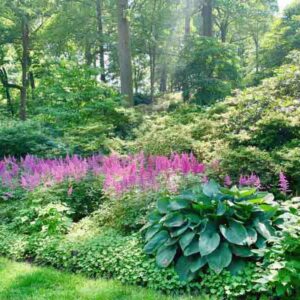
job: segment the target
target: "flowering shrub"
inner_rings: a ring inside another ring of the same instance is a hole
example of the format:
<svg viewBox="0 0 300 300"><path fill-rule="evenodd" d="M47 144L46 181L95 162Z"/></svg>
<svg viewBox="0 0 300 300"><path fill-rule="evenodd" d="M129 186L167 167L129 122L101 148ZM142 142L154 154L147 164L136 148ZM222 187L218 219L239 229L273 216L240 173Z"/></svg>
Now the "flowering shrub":
<svg viewBox="0 0 300 300"><path fill-rule="evenodd" d="M144 190L153 189L159 189L163 181L168 189L176 189L176 176L180 175L195 174L203 174L205 170L204 164L198 162L192 154L174 154L169 158L165 156L149 156L147 157L142 154L132 156L122 157L114 155L105 157L98 155L86 158L82 158L76 155L71 157L68 156L64 159L42 159L29 155L19 161L12 157L5 158L0 161L0 183L2 187L14 189L18 187L28 190L32 190L40 185L51 186L69 179L78 181L84 178L89 174L104 176L104 189L118 194L133 187L137 187ZM67 193L72 194L72 186L70 186Z"/></svg>

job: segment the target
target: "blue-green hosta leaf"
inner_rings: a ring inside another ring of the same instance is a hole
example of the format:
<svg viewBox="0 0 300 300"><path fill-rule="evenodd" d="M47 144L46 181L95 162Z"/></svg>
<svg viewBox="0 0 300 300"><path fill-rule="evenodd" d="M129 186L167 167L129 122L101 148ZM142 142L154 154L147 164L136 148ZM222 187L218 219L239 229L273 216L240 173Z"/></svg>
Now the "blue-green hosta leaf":
<svg viewBox="0 0 300 300"><path fill-rule="evenodd" d="M199 242L199 250L201 254L201 256L205 256L211 253L219 246L220 242L220 236L217 232L215 228L209 224L208 224L205 229L200 235Z"/></svg>
<svg viewBox="0 0 300 300"><path fill-rule="evenodd" d="M253 254L249 248L248 247L233 245L231 245L231 249L233 254L240 257L252 257L253 255Z"/></svg>
<svg viewBox="0 0 300 300"><path fill-rule="evenodd" d="M182 226L185 222L186 221L185 216L180 213L176 212L175 212L167 215L164 222L164 225L168 227L178 227Z"/></svg>
<svg viewBox="0 0 300 300"><path fill-rule="evenodd" d="M255 244L257 240L257 233L255 229L253 228L247 227L246 229L248 234L247 241L247 245L249 246Z"/></svg>
<svg viewBox="0 0 300 300"><path fill-rule="evenodd" d="M148 217L150 223L155 223L159 222L163 215L158 212L159 211L155 211L151 213L150 212L149 219Z"/></svg>
<svg viewBox="0 0 300 300"><path fill-rule="evenodd" d="M187 214L186 215L187 219L191 222L189 223L195 224L199 224L201 221L202 220L200 216L194 213L189 213Z"/></svg>
<svg viewBox="0 0 300 300"><path fill-rule="evenodd" d="M149 228L148 229L145 235L145 239L147 242L162 228L162 225L160 224L156 224L154 225Z"/></svg>
<svg viewBox="0 0 300 300"><path fill-rule="evenodd" d="M256 228L257 232L267 240L268 240L275 235L275 231L268 220L262 220L256 219L254 223Z"/></svg>
<svg viewBox="0 0 300 300"><path fill-rule="evenodd" d="M239 245L245 245L247 242L248 234L246 228L240 223L236 221L232 220L231 219L228 226L222 225L220 225L220 230L225 239L231 243Z"/></svg>
<svg viewBox="0 0 300 300"><path fill-rule="evenodd" d="M224 215L226 211L226 206L225 202L220 201L218 202L217 211L217 215L220 216Z"/></svg>
<svg viewBox="0 0 300 300"><path fill-rule="evenodd" d="M163 245L168 239L169 241L169 234L166 230L162 230L153 236L153 238L145 245L144 249L145 253L150 254L154 253L157 249Z"/></svg>
<svg viewBox="0 0 300 300"><path fill-rule="evenodd" d="M172 262L175 256L177 251L177 247L176 245L172 245L172 246L165 247L163 246L159 249L156 255L156 261L158 266L164 268L168 267Z"/></svg>
<svg viewBox="0 0 300 300"><path fill-rule="evenodd" d="M213 180L211 180L207 183L203 184L203 192L206 196L211 197L212 197L218 193L219 192L219 188L220 188L219 184Z"/></svg>
<svg viewBox="0 0 300 300"><path fill-rule="evenodd" d="M239 197L242 198L248 197L254 195L256 193L257 189L256 188L252 188L250 189L240 190L239 193Z"/></svg>
<svg viewBox="0 0 300 300"><path fill-rule="evenodd" d="M183 234L189 227L189 223L187 221L186 224L184 224L180 227L177 228L177 226L175 230L171 231L170 235L172 236L170 237L177 237Z"/></svg>
<svg viewBox="0 0 300 300"><path fill-rule="evenodd" d="M190 266L191 268L190 262L190 258L183 256L181 256L178 260L175 266L175 269L179 277L180 281L185 282L187 282L193 279L195 275L195 274L190 271Z"/></svg>
<svg viewBox="0 0 300 300"><path fill-rule="evenodd" d="M190 269L192 272L196 272L200 269L207 264L207 257L202 257L199 255L200 256L192 257L191 260L191 265Z"/></svg>
<svg viewBox="0 0 300 300"><path fill-rule="evenodd" d="M188 256L199 253L199 245L198 238L195 237L190 243L184 250L184 255L187 256Z"/></svg>
<svg viewBox="0 0 300 300"><path fill-rule="evenodd" d="M190 200L184 199L178 197L170 200L169 208L174 211L184 209L190 207L191 203Z"/></svg>
<svg viewBox="0 0 300 300"><path fill-rule="evenodd" d="M255 244L259 249L262 249L266 248L266 239L264 238L260 235L258 235L257 240Z"/></svg>
<svg viewBox="0 0 300 300"><path fill-rule="evenodd" d="M178 237L176 238L171 238L167 241L165 242L164 246L167 246L165 247L173 245L178 243L179 239Z"/></svg>
<svg viewBox="0 0 300 300"><path fill-rule="evenodd" d="M216 272L218 274L225 268L229 266L232 260L232 254L229 248L229 247L228 243L221 243L217 249L212 253L207 256L207 260L210 268Z"/></svg>
<svg viewBox="0 0 300 300"><path fill-rule="evenodd" d="M167 197L162 197L158 199L157 204L157 208L160 213L165 214L169 212L171 210L169 209L170 199Z"/></svg>
<svg viewBox="0 0 300 300"><path fill-rule="evenodd" d="M245 261L243 259L239 259L235 258L228 267L228 269L233 276L235 276L241 273L245 267L246 265Z"/></svg>
<svg viewBox="0 0 300 300"><path fill-rule="evenodd" d="M192 231L187 231L189 232L185 232L184 235L180 238L179 243L181 247L181 248L184 252L185 249L191 242L195 236L195 233Z"/></svg>

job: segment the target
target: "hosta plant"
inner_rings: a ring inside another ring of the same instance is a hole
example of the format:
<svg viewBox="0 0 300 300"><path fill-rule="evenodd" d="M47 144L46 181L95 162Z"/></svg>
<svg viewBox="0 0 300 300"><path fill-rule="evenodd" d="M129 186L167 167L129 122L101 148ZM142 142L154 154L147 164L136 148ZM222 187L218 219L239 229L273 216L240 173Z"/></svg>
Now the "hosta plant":
<svg viewBox="0 0 300 300"><path fill-rule="evenodd" d="M147 254L156 255L157 264L161 267L168 267L175 261L175 267L182 281L186 281L194 279L202 268L207 266L219 274L225 267L233 273L238 272L245 264L247 260L255 259L259 249L264 248L275 233L273 222L277 216L278 206L274 200L272 194L258 191L254 188L240 188L234 187L230 189L222 188L213 181L203 185L186 191L178 195L160 197L157 202L157 208L149 215L149 221L144 228L146 244L144 250Z"/></svg>

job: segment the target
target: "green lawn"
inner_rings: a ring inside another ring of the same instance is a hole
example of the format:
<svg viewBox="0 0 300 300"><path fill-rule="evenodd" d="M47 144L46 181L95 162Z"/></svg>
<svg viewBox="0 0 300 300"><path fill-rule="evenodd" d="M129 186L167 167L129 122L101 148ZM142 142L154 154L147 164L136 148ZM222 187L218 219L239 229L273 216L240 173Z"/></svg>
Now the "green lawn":
<svg viewBox="0 0 300 300"><path fill-rule="evenodd" d="M122 285L118 282L107 280L91 280L81 276L64 273L48 268L35 267L29 264L13 262L0 257L0 300L69 300L73 299L80 300L92 299L103 300L172 300L203 300L203 297L167 297L155 292L146 289Z"/></svg>

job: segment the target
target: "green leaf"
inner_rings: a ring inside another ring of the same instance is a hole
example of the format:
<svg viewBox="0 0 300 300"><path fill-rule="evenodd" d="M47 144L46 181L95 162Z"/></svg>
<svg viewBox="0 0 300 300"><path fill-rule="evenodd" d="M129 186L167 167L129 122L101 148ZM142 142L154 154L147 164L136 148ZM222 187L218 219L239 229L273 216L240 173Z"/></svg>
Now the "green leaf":
<svg viewBox="0 0 300 300"><path fill-rule="evenodd" d="M169 208L174 211L179 210L190 207L190 203L191 203L189 200L180 198L175 198L170 201Z"/></svg>
<svg viewBox="0 0 300 300"><path fill-rule="evenodd" d="M195 237L187 247L185 248L184 253L185 256L189 256L194 254L199 253L199 243L197 238Z"/></svg>
<svg viewBox="0 0 300 300"><path fill-rule="evenodd" d="M169 212L171 210L169 209L170 199L167 197L164 197L160 198L157 202L157 208L160 213L165 214Z"/></svg>
<svg viewBox="0 0 300 300"><path fill-rule="evenodd" d="M155 223L159 222L162 217L162 215L157 211L153 211L155 212L150 213L149 218L148 218L150 223Z"/></svg>
<svg viewBox="0 0 300 300"><path fill-rule="evenodd" d="M239 245L245 245L247 242L248 234L246 228L241 224L233 220L232 220L230 221L229 222L229 226L221 225L220 226L220 230L225 239L231 243Z"/></svg>
<svg viewBox="0 0 300 300"><path fill-rule="evenodd" d="M235 276L241 273L245 267L246 265L245 261L241 259L234 259L228 267L228 269L233 276Z"/></svg>
<svg viewBox="0 0 300 300"><path fill-rule="evenodd" d="M191 231L186 232L181 238L180 237L179 243L181 247L181 248L184 252L185 249L191 242L195 236L195 233Z"/></svg>
<svg viewBox="0 0 300 300"><path fill-rule="evenodd" d="M220 201L218 202L217 211L217 215L220 216L224 215L226 211L226 204L224 202Z"/></svg>
<svg viewBox="0 0 300 300"><path fill-rule="evenodd" d="M144 249L145 253L150 254L154 253L157 249L163 245L169 238L169 233L165 230L163 230L154 235L154 237L145 245Z"/></svg>
<svg viewBox="0 0 300 300"><path fill-rule="evenodd" d="M219 246L220 242L220 237L213 225L208 224L205 229L200 235L199 242L199 250L202 256L205 256L211 253Z"/></svg>
<svg viewBox="0 0 300 300"><path fill-rule="evenodd" d="M210 268L216 272L218 274L225 268L229 266L232 260L232 254L229 248L228 243L221 243L217 249L212 253L207 256L208 263Z"/></svg>
<svg viewBox="0 0 300 300"><path fill-rule="evenodd" d="M242 198L248 197L256 193L257 189L255 188L250 188L252 189L240 190L239 193L239 197Z"/></svg>
<svg viewBox="0 0 300 300"><path fill-rule="evenodd" d="M164 247L164 246L159 249L156 256L156 261L158 266L164 268L168 267L172 262L175 256L177 251L177 246L175 245L171 245L173 246Z"/></svg>
<svg viewBox="0 0 300 300"><path fill-rule="evenodd" d="M187 219L188 219L191 223L198 224L201 222L201 217L198 215L194 213L190 213L186 214Z"/></svg>
<svg viewBox="0 0 300 300"><path fill-rule="evenodd" d="M193 272L196 272L204 266L206 265L207 261L207 257L204 257L198 256L196 257L192 257L191 260L190 264L191 264L190 270Z"/></svg>
<svg viewBox="0 0 300 300"><path fill-rule="evenodd" d="M190 267L190 261L187 257L183 256L181 256L178 260L176 264L175 269L179 276L180 281L186 282L189 281L190 275L191 274Z"/></svg>
<svg viewBox="0 0 300 300"><path fill-rule="evenodd" d="M255 244L257 240L257 233L255 229L253 228L251 228L247 227L248 238L247 239L247 243L249 246Z"/></svg>
<svg viewBox="0 0 300 300"><path fill-rule="evenodd" d="M210 180L209 182L204 184L203 187L203 192L206 196L211 197L212 197L219 192L219 184L214 181L215 180Z"/></svg>
<svg viewBox="0 0 300 300"><path fill-rule="evenodd" d="M269 221L265 220L261 221L263 220L256 219L254 223L256 228L257 232L267 240L268 240L273 236L275 235L275 231L273 227L270 225Z"/></svg>
<svg viewBox="0 0 300 300"><path fill-rule="evenodd" d="M164 225L168 227L178 227L182 226L185 222L186 221L185 217L181 214L177 212L173 212L175 213L169 213L171 214L167 215L165 220Z"/></svg>
<svg viewBox="0 0 300 300"><path fill-rule="evenodd" d="M189 223L187 223L181 226L182 227L177 228L170 233L171 237L177 237L183 234L189 227Z"/></svg>
<svg viewBox="0 0 300 300"><path fill-rule="evenodd" d="M267 248L266 247L266 241L262 236L258 235L257 240L255 244L259 249Z"/></svg>
<svg viewBox="0 0 300 300"><path fill-rule="evenodd" d="M252 257L253 255L253 254L249 248L235 245L231 245L232 253L237 256L242 257Z"/></svg>
<svg viewBox="0 0 300 300"><path fill-rule="evenodd" d="M145 239L147 242L162 228L162 225L160 224L156 224L151 227L149 228L148 229L145 235Z"/></svg>

